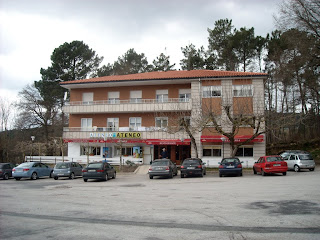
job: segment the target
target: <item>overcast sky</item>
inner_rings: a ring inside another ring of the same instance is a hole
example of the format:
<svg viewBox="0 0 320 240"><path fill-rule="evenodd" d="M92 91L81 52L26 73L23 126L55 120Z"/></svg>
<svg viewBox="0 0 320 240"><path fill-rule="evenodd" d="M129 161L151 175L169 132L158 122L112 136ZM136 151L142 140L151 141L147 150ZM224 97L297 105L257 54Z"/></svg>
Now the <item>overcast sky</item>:
<svg viewBox="0 0 320 240"><path fill-rule="evenodd" d="M249 28L254 27L256 35L265 36L275 29L273 15L277 13L280 0L127 0L0 0L0 96L13 99L28 84L41 79L40 70L51 65L50 57L54 49L66 42L77 40L83 41L99 55L104 57L103 64L112 63L129 49L134 48L137 53L144 53L150 64L162 52L170 56L171 63L176 63L177 69L182 58L181 48L192 43L198 48L203 45L207 50L208 42L208 35L207 28L213 29L215 20L230 18L236 28L245 27Z"/></svg>

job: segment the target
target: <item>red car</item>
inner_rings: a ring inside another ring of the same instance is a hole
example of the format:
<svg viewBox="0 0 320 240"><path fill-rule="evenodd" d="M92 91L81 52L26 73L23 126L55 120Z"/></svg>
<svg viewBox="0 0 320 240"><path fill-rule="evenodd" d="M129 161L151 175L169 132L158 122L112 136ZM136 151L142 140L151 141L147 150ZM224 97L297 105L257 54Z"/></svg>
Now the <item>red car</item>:
<svg viewBox="0 0 320 240"><path fill-rule="evenodd" d="M275 156L264 156L260 157L258 161L254 163L253 168L254 175L255 173L256 175L258 171L259 172L264 176L267 174L272 173L281 173L285 176L288 169L287 163L284 161L282 157L278 155L273 155Z"/></svg>

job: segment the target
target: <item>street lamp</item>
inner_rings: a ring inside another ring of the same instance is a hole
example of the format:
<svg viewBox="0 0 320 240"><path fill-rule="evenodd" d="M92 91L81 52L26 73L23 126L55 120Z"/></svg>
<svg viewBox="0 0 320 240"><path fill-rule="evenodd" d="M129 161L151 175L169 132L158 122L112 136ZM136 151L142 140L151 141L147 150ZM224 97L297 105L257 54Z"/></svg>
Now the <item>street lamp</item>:
<svg viewBox="0 0 320 240"><path fill-rule="evenodd" d="M31 152L31 161L33 161L33 143L35 139L35 136L31 136L32 143Z"/></svg>
<svg viewBox="0 0 320 240"><path fill-rule="evenodd" d="M222 143L222 158L224 158L224 147L225 137L221 137Z"/></svg>

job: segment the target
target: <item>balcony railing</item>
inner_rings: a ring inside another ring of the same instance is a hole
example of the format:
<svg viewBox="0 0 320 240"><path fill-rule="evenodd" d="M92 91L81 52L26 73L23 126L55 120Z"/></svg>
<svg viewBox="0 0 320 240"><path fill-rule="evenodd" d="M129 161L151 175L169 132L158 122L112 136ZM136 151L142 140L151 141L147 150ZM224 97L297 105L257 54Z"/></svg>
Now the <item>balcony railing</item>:
<svg viewBox="0 0 320 240"><path fill-rule="evenodd" d="M173 98L168 99L142 99L120 100L112 100L90 101L86 102L82 101L75 101L67 102L63 108L63 112L71 114L96 113L120 113L143 112L172 112L187 111L191 111L192 108L191 99Z"/></svg>
<svg viewBox="0 0 320 240"><path fill-rule="evenodd" d="M167 128L155 127L121 127L117 128L99 127L95 126L93 127L88 127L84 128L80 127L64 127L63 130L65 132L126 132L130 131L143 132L147 132L162 131L166 132L167 130Z"/></svg>
<svg viewBox="0 0 320 240"><path fill-rule="evenodd" d="M192 101L188 98L170 98L168 99L140 99L120 100L109 100L89 101L76 101L66 102L65 105L68 106L79 106L98 105L108 105L127 104L153 104L158 103L156 104L177 103L184 103Z"/></svg>

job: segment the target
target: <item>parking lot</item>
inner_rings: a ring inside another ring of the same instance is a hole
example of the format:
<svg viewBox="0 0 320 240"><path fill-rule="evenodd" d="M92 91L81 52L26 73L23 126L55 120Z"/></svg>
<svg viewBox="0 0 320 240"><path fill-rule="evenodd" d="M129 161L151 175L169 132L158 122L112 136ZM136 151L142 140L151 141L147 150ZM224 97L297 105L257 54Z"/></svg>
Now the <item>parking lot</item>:
<svg viewBox="0 0 320 240"><path fill-rule="evenodd" d="M147 175L138 175L131 173L118 173L117 178L105 182L90 180L85 183L81 177L73 180L67 179L54 180L47 178L35 180L0 180L0 215L1 239L142 239L149 240L172 239L320 239L320 172L318 168L314 172L304 171L298 173L289 171L287 176L277 175L267 176L253 175L252 171L245 171L243 177L219 177L217 172L209 173L205 177L186 178L175 177L171 179L159 178L149 179Z"/></svg>

